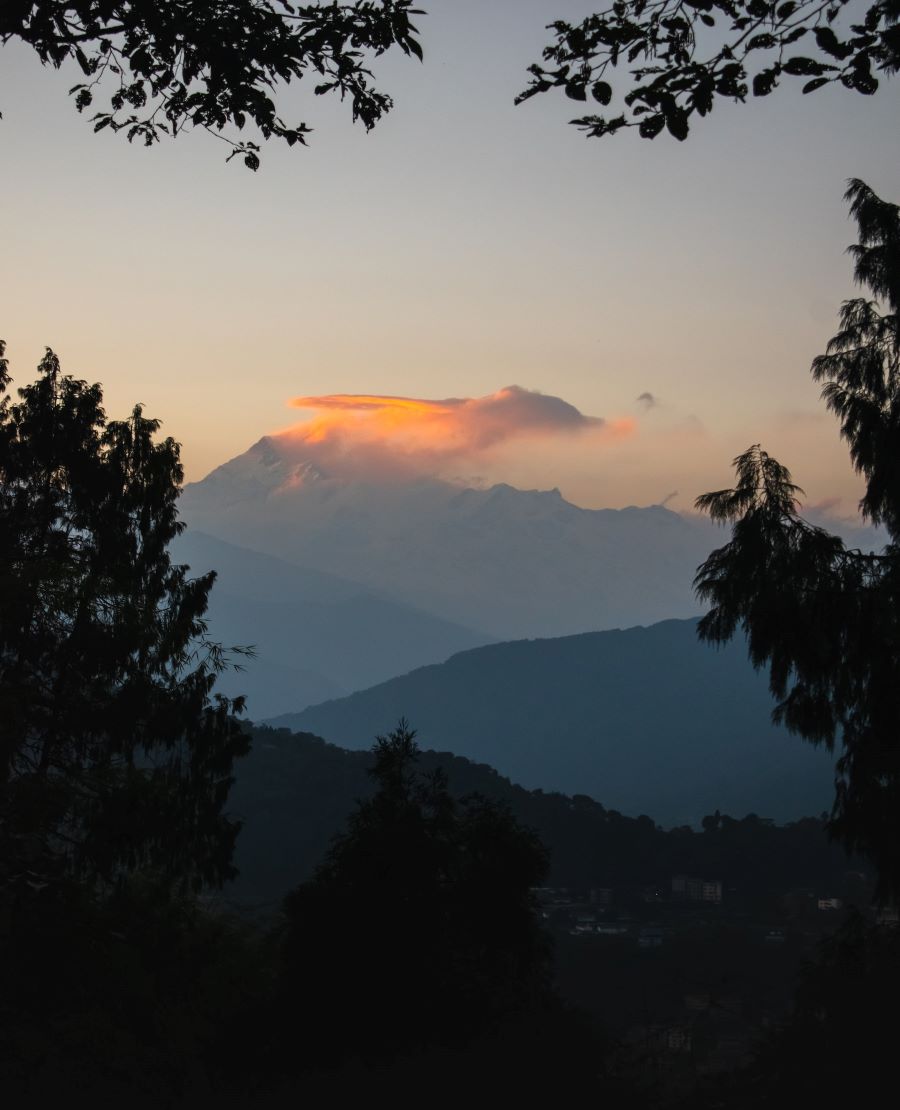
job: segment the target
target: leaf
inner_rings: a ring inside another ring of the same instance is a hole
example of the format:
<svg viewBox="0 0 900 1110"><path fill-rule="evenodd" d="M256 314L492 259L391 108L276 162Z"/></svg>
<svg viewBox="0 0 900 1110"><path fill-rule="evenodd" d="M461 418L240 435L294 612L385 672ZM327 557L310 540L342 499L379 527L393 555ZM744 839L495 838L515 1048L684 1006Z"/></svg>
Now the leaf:
<svg viewBox="0 0 900 1110"><path fill-rule="evenodd" d="M802 92L805 94L812 92L821 87L829 83L829 78L820 77L806 83L803 87Z"/></svg>
<svg viewBox="0 0 900 1110"><path fill-rule="evenodd" d="M655 138L662 130L666 123L665 118L660 112L641 121L639 128L639 133L641 137L651 139Z"/></svg>
<svg viewBox="0 0 900 1110"><path fill-rule="evenodd" d="M587 92L585 84L576 82L568 82L565 86L565 95L571 99L578 101L587 101Z"/></svg>
<svg viewBox="0 0 900 1110"><path fill-rule="evenodd" d="M692 97L692 103L694 107L701 116L707 115L713 108L714 87L713 79L707 76L698 83L693 92Z"/></svg>
<svg viewBox="0 0 900 1110"><path fill-rule="evenodd" d="M667 113L665 119L665 124L670 134L679 141L683 141L687 138L689 131L688 113L680 108L675 108Z"/></svg>
<svg viewBox="0 0 900 1110"><path fill-rule="evenodd" d="M591 90L593 98L601 104L606 106L610 103L612 96L612 87L606 82L601 80L594 83Z"/></svg>
<svg viewBox="0 0 900 1110"><path fill-rule="evenodd" d="M752 84L753 95L756 97L763 97L769 95L777 85L777 78L778 74L777 67L773 67L762 71L754 76Z"/></svg>
<svg viewBox="0 0 900 1110"><path fill-rule="evenodd" d="M794 57L787 60L783 65L784 72L794 76L818 76L829 70L834 70L834 66L828 65L806 57Z"/></svg>
<svg viewBox="0 0 900 1110"><path fill-rule="evenodd" d="M815 28L814 32L817 44L821 49L830 55L837 58L841 58L845 56L844 49L833 30L829 27L824 26Z"/></svg>
<svg viewBox="0 0 900 1110"><path fill-rule="evenodd" d="M879 81L867 70L858 70L851 75L852 82L850 86L863 95L871 96L879 89Z"/></svg>

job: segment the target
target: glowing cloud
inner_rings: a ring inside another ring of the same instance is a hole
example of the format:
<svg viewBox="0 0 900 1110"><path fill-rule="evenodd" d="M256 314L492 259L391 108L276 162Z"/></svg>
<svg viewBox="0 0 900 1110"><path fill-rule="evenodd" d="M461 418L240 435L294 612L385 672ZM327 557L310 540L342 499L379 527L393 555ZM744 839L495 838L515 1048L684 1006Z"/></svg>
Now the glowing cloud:
<svg viewBox="0 0 900 1110"><path fill-rule="evenodd" d="M371 474L379 478L447 474L448 469L486 464L510 447L536 440L566 442L576 438L585 445L625 437L634 429L632 420L610 421L585 415L562 399L512 385L486 397L431 400L392 396L342 394L294 398L290 404L313 414L309 420L281 433L280 437L330 473L343 476Z"/></svg>

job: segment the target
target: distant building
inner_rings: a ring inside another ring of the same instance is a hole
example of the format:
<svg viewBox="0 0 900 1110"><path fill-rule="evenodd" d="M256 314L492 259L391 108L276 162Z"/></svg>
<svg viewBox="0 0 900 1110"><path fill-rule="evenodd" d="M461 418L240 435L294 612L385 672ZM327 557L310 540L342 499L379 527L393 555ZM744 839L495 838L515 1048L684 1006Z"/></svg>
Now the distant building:
<svg viewBox="0 0 900 1110"><path fill-rule="evenodd" d="M672 893L673 899L681 901L700 901L702 897L702 891L703 883L701 879L685 875L675 875L672 880Z"/></svg>
<svg viewBox="0 0 900 1110"><path fill-rule="evenodd" d="M721 880L705 880L695 877L684 875L677 875L672 878L672 896L675 901L705 902L721 904L723 885Z"/></svg>
<svg viewBox="0 0 900 1110"><path fill-rule="evenodd" d="M840 898L832 897L818 898L818 907L819 911L837 910L841 909L843 904L842 900Z"/></svg>

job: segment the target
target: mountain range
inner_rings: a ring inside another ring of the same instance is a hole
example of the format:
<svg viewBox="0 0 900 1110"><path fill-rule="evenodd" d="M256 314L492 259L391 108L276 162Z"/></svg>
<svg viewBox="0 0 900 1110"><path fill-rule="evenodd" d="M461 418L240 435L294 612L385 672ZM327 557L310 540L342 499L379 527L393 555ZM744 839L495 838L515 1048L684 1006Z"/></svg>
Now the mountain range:
<svg viewBox="0 0 900 1110"><path fill-rule="evenodd" d="M562 635L695 615L699 610L690 585L697 567L724 536L706 520L682 515L661 507L592 510L572 505L557 491L519 490L503 484L486 489L467 488L434 478L389 482L331 477L303 456L288 436L268 436L184 491L180 509L191 527L233 544L349 580L375 594L467 628L489 640Z"/></svg>
<svg viewBox="0 0 900 1110"><path fill-rule="evenodd" d="M173 560L188 565L198 574L214 569L218 573L207 614L213 638L226 645L254 646L255 657L241 661L244 669L224 672L216 687L227 696L246 695L248 712L256 718L291 711L383 681L427 661L441 661L460 650L487 643L487 637L384 596L367 587L330 574L239 547L190 528L171 545Z"/></svg>
<svg viewBox="0 0 900 1110"><path fill-rule="evenodd" d="M637 888L646 883L666 883L677 873L718 875L739 886L744 896L752 889L764 893L799 882L837 890L847 863L842 849L828 841L818 820L804 819L782 829L751 819L722 823L718 833L664 833L652 819L625 817L582 795L574 797L548 791L526 791L488 766L446 752L421 750L416 767L425 776L441 769L456 799L476 793L507 806L522 823L536 831L549 852L550 883L583 891L596 887ZM274 907L291 888L310 877L324 856L334 835L343 830L358 801L371 796L376 784L369 773L373 760L371 751L346 751L312 735L251 726L252 746L249 755L235 764L236 783L229 798L229 810L243 822L235 861L240 873L224 895L244 908Z"/></svg>
<svg viewBox="0 0 900 1110"><path fill-rule="evenodd" d="M694 824L717 809L733 813L753 812L781 821L827 810L833 795L833 764L829 752L811 747L771 723L772 702L765 677L750 666L744 642L733 642L718 650L697 640L696 621L688 620L566 637L493 644L457 654L443 664L424 667L372 688L267 722L271 725L315 733L344 748L369 748L375 734L389 731L403 715L419 732L423 745L488 763L523 787L590 795L606 806L631 815L648 814L664 825Z"/></svg>

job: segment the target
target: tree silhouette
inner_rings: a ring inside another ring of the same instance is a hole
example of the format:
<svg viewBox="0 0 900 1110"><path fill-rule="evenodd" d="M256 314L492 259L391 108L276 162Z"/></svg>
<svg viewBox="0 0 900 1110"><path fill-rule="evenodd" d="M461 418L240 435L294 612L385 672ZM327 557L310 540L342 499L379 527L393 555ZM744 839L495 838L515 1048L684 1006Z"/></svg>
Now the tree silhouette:
<svg viewBox="0 0 900 1110"><path fill-rule="evenodd" d="M301 998L311 1024L305 1036L323 1051L382 1058L396 1051L421 1049L429 1044L465 1040L539 1001L545 992L549 952L535 913L530 890L546 872L546 855L535 835L518 824L505 807L476 796L455 803L441 771L425 777L414 770L418 755L414 734L403 720L389 736L377 738L372 772L378 788L371 799L361 802L314 877L286 898L286 991L289 999Z"/></svg>
<svg viewBox="0 0 900 1110"><path fill-rule="evenodd" d="M410 16L419 14L410 0L356 0L352 3L321 3L293 5L286 0L5 0L0 9L0 43L17 39L34 48L43 63L59 67L68 59L75 61L87 79L70 90L79 113L92 107L100 85L114 88L106 104L91 116L95 132L108 127L150 146L164 135L173 136L199 126L227 142L251 170L259 167L259 143L234 137L248 122L255 125L263 139L280 138L290 145L305 144L310 129L305 123L287 124L279 116L275 99L278 88L313 74L316 95L334 92L351 102L353 118L369 129L393 106L390 97L373 86L365 55L379 56L395 45L408 55L423 57Z"/></svg>
<svg viewBox="0 0 900 1110"><path fill-rule="evenodd" d="M550 24L556 40L543 51L543 64L530 65L531 83L517 98L517 103L559 87L574 101L587 102L589 97L604 107L613 101L615 72L627 69L621 111L610 115L586 115L570 121L590 137L604 136L635 126L642 137L653 139L665 129L678 140L686 139L693 117L709 115L718 96L739 102L770 95L784 77L805 78L804 94L833 83L869 96L879 88L879 73L890 77L900 65L900 0L875 0L860 17L850 10L850 0L617 0L609 7L575 24L560 20ZM844 15L855 21L845 25Z"/></svg>
<svg viewBox="0 0 900 1110"><path fill-rule="evenodd" d="M220 646L209 640L203 616L215 575L189 579L187 567L172 565L166 547L181 530L176 507L182 476L177 443L153 441L159 425L136 407L127 421L106 421L100 387L63 375L56 355L47 350L36 381L19 390L19 403L10 402L8 362L0 356L0 855L7 891L40 890L54 881L77 880L85 889L110 889L136 869L161 873L170 887L193 890L228 879L238 825L224 814L233 760L249 749L234 712L242 705L213 695L214 679L226 661Z"/></svg>
<svg viewBox="0 0 900 1110"><path fill-rule="evenodd" d="M839 746L835 801L828 829L843 845L868 855L878 868L880 899L900 895L900 488L900 208L877 197L862 181L852 180L846 194L859 228L859 243L852 248L856 280L877 298L847 300L841 309L841 329L811 366L815 379L823 382L823 399L838 417L855 466L867 481L860 507L864 517L887 528L891 541L882 554L848 550L840 539L802 521L790 472L756 445L736 459L737 486L701 496L696 504L716 521L733 524L732 541L710 555L694 579L699 596L713 605L700 624L701 637L723 643L743 628L755 667L767 666L777 705L774 718L815 745Z"/></svg>

